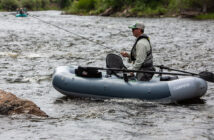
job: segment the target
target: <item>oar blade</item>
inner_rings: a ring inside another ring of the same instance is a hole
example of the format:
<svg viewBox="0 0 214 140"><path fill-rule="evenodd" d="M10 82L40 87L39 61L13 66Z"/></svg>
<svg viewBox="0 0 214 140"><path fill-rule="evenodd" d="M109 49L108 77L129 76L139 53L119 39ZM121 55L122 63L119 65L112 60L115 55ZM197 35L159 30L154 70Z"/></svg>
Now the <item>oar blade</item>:
<svg viewBox="0 0 214 140"><path fill-rule="evenodd" d="M201 72L198 74L200 78L201 78L209 82L213 82L214 84L214 74L212 72L204 71L202 72Z"/></svg>

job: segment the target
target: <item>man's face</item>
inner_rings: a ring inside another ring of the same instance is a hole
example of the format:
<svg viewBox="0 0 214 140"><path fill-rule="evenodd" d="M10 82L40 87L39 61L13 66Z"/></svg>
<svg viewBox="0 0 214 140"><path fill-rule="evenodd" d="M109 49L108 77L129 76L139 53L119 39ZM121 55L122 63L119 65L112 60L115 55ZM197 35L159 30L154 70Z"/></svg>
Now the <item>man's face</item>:
<svg viewBox="0 0 214 140"><path fill-rule="evenodd" d="M132 29L133 36L138 37L141 35L141 29L137 28L133 28L135 29Z"/></svg>

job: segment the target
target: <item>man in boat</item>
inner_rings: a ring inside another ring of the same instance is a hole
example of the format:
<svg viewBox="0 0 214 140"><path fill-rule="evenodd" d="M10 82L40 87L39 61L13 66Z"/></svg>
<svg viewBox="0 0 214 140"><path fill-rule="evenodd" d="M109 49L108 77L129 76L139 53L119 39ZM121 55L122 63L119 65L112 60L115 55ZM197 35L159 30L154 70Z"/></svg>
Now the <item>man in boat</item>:
<svg viewBox="0 0 214 140"><path fill-rule="evenodd" d="M19 10L21 9L17 8L16 10L16 14L19 14Z"/></svg>
<svg viewBox="0 0 214 140"><path fill-rule="evenodd" d="M23 8L20 8L19 12L20 14L24 14L24 12Z"/></svg>
<svg viewBox="0 0 214 140"><path fill-rule="evenodd" d="M153 62L152 49L151 44L149 38L146 34L144 34L145 25L141 23L137 23L134 25L128 27L131 29L132 29L133 36L136 37L136 40L131 50L130 54L126 52L121 52L121 55L124 57L128 57L130 63L133 63L133 70L153 71L155 71L154 67L153 66ZM136 76L137 80L142 81L147 81L151 80L154 74L148 73L137 73ZM132 72L131 75L134 75Z"/></svg>

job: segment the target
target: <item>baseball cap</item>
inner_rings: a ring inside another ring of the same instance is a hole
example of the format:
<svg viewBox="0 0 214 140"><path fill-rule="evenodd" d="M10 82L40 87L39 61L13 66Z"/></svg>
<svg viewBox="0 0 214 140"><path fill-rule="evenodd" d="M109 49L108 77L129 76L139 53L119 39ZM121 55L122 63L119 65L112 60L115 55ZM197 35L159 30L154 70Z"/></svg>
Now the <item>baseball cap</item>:
<svg viewBox="0 0 214 140"><path fill-rule="evenodd" d="M129 28L134 29L145 29L145 25L142 23L137 23L131 26L129 26Z"/></svg>

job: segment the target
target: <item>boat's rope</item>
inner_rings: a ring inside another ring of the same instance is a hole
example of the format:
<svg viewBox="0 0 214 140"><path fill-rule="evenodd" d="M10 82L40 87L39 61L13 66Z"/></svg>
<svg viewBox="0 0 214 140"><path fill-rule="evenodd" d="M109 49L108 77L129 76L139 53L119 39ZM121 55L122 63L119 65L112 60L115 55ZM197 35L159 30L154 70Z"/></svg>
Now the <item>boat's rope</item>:
<svg viewBox="0 0 214 140"><path fill-rule="evenodd" d="M38 20L42 22L55 27L69 33L77 36L88 41L101 46L105 48L110 49L110 50L118 52L118 51L112 48L97 42L95 42L95 41L85 37L76 33L72 32L68 30L58 26L50 23L39 18L33 15L29 14L27 15Z"/></svg>

